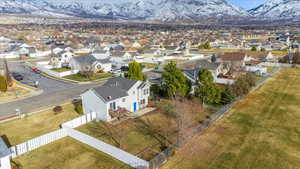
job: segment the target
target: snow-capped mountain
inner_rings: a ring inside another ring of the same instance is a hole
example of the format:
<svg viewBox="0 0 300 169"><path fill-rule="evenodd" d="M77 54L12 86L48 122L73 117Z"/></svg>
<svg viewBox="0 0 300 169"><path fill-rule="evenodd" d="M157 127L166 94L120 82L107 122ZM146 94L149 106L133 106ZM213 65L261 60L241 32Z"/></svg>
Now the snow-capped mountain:
<svg viewBox="0 0 300 169"><path fill-rule="evenodd" d="M91 17L115 19L158 20L163 21L186 20L193 20L205 17L244 16L249 16L248 12L230 4L225 0L0 0L0 13L10 13L27 14L51 16L68 16Z"/></svg>
<svg viewBox="0 0 300 169"><path fill-rule="evenodd" d="M277 19L292 18L299 18L300 16L300 0L270 0L265 3L249 11L250 14L254 16L260 17L264 17Z"/></svg>

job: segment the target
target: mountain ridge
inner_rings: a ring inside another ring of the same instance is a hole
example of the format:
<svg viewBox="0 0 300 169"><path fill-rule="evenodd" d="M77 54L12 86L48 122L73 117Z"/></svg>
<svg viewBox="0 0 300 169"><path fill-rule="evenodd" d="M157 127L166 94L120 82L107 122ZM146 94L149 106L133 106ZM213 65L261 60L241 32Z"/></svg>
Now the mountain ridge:
<svg viewBox="0 0 300 169"><path fill-rule="evenodd" d="M134 19L141 20L156 20L165 21L188 20L195 20L204 17L240 16L245 17L249 16L248 11L230 4L224 0L105 0L101 1L97 0L91 0L82 2L81 0L66 0L62 1L58 0L3 0L0 3L0 13L34 14L45 15L56 15L67 16L104 18L113 19L119 19L130 20Z"/></svg>

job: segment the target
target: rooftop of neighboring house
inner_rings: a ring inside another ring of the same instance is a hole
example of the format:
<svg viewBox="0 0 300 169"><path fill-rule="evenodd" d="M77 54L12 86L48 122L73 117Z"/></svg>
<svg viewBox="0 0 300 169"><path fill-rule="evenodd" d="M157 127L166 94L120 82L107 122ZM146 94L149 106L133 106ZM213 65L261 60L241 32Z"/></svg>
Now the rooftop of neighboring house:
<svg viewBox="0 0 300 169"><path fill-rule="evenodd" d="M93 56L89 55L90 56L77 56L72 58L78 63L82 65L91 65L96 62L105 63L110 63L109 59L98 59Z"/></svg>
<svg viewBox="0 0 300 169"><path fill-rule="evenodd" d="M219 57L222 61L240 61L244 60L246 56L247 56L245 52L231 52L229 53L225 53Z"/></svg>
<svg viewBox="0 0 300 169"><path fill-rule="evenodd" d="M124 56L126 52L111 52L111 56L116 57L123 57Z"/></svg>

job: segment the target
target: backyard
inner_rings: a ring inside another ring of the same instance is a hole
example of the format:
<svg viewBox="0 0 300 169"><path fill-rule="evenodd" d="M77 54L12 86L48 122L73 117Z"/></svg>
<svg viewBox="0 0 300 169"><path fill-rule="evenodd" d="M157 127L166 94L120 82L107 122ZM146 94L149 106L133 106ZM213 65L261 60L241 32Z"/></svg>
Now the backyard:
<svg viewBox="0 0 300 169"><path fill-rule="evenodd" d="M35 150L19 157L13 159L13 162L18 165L22 169L130 169L131 167L95 149L68 137L66 137Z"/></svg>
<svg viewBox="0 0 300 169"><path fill-rule="evenodd" d="M74 106L72 104L68 104L63 106L62 105L63 111L59 113L58 114L54 113L52 109L46 110L42 112L26 117L2 123L0 123L0 136L1 136L5 135L8 139L11 145L15 145L36 137L42 135L60 128L60 125L65 122L73 119L79 116L81 116L74 110Z"/></svg>
<svg viewBox="0 0 300 169"><path fill-rule="evenodd" d="M76 74L65 76L64 78L80 82L86 82L91 81L104 79L109 78L113 76L113 74L109 73L98 73L91 75L89 78L81 75L80 74Z"/></svg>
<svg viewBox="0 0 300 169"><path fill-rule="evenodd" d="M203 133L196 136L189 142L177 151L173 157L161 168L164 169L256 169L300 169L300 148L299 144L300 136L300 104L300 69L286 68L272 77L266 84L250 94L244 99L235 105L228 115L209 128Z"/></svg>
<svg viewBox="0 0 300 169"><path fill-rule="evenodd" d="M158 103L157 110L149 113L148 114L136 119L130 119L115 125L111 125L97 122L93 122L85 125L78 128L78 130L96 138L103 141L118 147L130 153L138 156L143 159L147 160L151 159L165 148L164 141L158 137L162 135L168 138L169 142L165 144L171 144L170 142L174 143L176 139L176 134L177 130L175 121L170 118L164 113L161 112L165 109L164 105L168 105L172 101L163 100L162 102ZM192 127L196 125L201 121L207 118L210 113L209 111L204 111L201 105L186 101L182 102L172 103L175 104L180 105L181 108L188 112L189 116L189 126L187 127Z"/></svg>

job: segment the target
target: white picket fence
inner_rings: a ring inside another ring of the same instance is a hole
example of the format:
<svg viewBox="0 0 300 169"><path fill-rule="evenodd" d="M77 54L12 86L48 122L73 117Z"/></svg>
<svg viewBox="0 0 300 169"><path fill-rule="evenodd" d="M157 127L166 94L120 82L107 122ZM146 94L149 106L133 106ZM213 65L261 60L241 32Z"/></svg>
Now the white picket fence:
<svg viewBox="0 0 300 169"><path fill-rule="evenodd" d="M86 114L82 116L79 117L67 122L62 124L63 129L64 127L75 128L90 122L96 119L96 112L91 112L93 113Z"/></svg>
<svg viewBox="0 0 300 169"><path fill-rule="evenodd" d="M79 141L107 154L137 169L144 169L149 167L149 162L146 161L136 156L122 150L118 148L99 140L95 138L78 131L67 127L66 128L68 135L69 136Z"/></svg>
<svg viewBox="0 0 300 169"><path fill-rule="evenodd" d="M46 134L32 139L18 145L10 147L11 153L12 151L11 158L14 158L21 155L36 149L40 147L50 143L58 140L64 137L68 136L68 134L65 128L66 127L71 128L75 128L85 124L92 121L96 119L96 113L95 112L88 114L84 115L72 120L62 124L62 126L63 128Z"/></svg>
<svg viewBox="0 0 300 169"><path fill-rule="evenodd" d="M37 68L42 71L52 76L58 77L59 78L70 75L78 73L78 71L74 70L67 71L63 72L57 72L50 69L54 68L53 66L49 65L49 62L47 61L40 61L42 62L37 62Z"/></svg>
<svg viewBox="0 0 300 169"><path fill-rule="evenodd" d="M66 129L60 129L55 131L54 131L38 137L34 138L23 143L17 145L10 148L12 155L11 153L11 158L14 158L23 154L29 152L38 148L45 145L60 139L67 136L67 132Z"/></svg>

